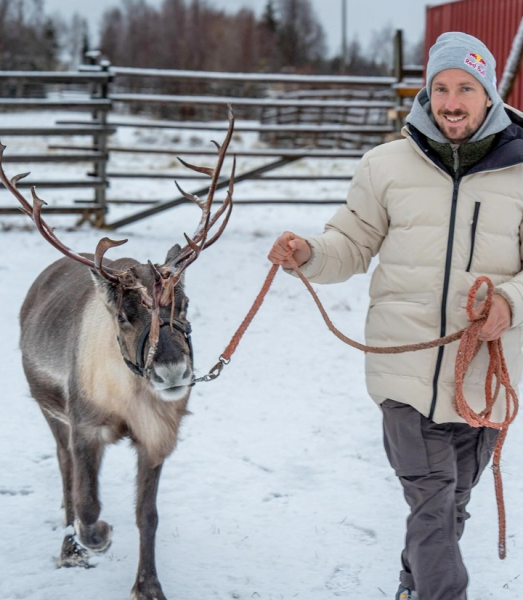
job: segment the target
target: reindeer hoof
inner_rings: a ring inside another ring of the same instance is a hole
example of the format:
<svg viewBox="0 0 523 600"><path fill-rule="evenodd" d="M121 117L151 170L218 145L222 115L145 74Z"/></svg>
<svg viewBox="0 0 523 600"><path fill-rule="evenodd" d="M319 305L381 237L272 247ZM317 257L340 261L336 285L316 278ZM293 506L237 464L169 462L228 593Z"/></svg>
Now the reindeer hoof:
<svg viewBox="0 0 523 600"><path fill-rule="evenodd" d="M58 567L76 567L91 568L92 566L89 562L89 553L76 539L75 535L66 535L63 541L60 558L58 562Z"/></svg>
<svg viewBox="0 0 523 600"><path fill-rule="evenodd" d="M111 544L112 532L112 527L104 521L100 520L95 523L96 524L86 526L79 522L76 523L76 529L78 533L80 542L86 547L94 552L101 553L106 551Z"/></svg>
<svg viewBox="0 0 523 600"><path fill-rule="evenodd" d="M130 600L167 600L166 596L164 595L157 577L153 577L149 579L139 577L134 586L131 592Z"/></svg>

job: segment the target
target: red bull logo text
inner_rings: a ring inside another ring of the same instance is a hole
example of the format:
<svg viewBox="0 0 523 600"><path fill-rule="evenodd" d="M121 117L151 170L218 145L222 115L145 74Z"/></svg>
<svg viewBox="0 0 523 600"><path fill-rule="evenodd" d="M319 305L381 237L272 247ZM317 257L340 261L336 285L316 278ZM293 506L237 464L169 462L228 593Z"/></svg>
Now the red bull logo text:
<svg viewBox="0 0 523 600"><path fill-rule="evenodd" d="M469 53L465 59L465 64L471 68L475 70L484 77L486 76L486 63L482 56L478 54L474 53Z"/></svg>

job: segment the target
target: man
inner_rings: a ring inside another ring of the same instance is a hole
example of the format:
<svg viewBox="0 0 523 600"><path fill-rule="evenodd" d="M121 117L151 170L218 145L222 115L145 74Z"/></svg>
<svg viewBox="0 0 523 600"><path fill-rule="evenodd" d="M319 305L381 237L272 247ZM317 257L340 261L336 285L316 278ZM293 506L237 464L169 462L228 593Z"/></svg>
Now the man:
<svg viewBox="0 0 523 600"><path fill-rule="evenodd" d="M474 37L456 32L441 35L430 52L426 73L427 86L417 96L403 132L405 139L381 145L364 156L353 179L346 204L332 217L321 236L303 238L288 231L276 240L268 259L291 270L295 260L309 280L319 283L335 283L367 270L372 257L379 252L379 262L372 276L366 334L368 345L387 346L428 341L461 329L468 324L465 308L468 291L478 275L488 275L496 285L491 311L481 330L481 340L494 340L501 336L513 385L520 378L523 313L522 239L523 235L523 115L504 106L496 90L495 60L485 45ZM369 395L382 407L385 450L400 481L410 508L397 600L465 600L468 577L457 545L464 528L471 491L486 466L498 435L494 428L472 428L457 414L454 403L454 367L458 343L436 349L396 355L366 354L366 378ZM484 383L488 360L487 347L482 347L465 379L464 390L468 404L478 413L485 407ZM492 421L504 420L503 398L494 406ZM482 314L483 302L476 307L476 314Z"/></svg>

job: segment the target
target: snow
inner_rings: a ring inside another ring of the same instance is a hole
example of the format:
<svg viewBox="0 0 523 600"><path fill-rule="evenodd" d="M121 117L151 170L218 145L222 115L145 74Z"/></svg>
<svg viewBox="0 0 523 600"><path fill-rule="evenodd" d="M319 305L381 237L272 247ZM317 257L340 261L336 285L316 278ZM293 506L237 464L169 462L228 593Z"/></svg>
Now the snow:
<svg viewBox="0 0 523 600"><path fill-rule="evenodd" d="M157 537L157 568L166 597L187 600L334 600L338 598L378 600L394 598L407 509L399 486L382 450L380 413L365 391L362 354L342 344L327 329L301 281L279 273L264 303L229 364L216 381L195 385L177 449L164 466L158 498L160 521ZM18 350L18 312L28 287L40 271L60 255L19 217L0 218L0 288L2 347L0 408L3 424L0 442L0 599L5 600L113 600L127 597L134 581L138 554L138 534L134 522L135 454L126 441L107 448L101 476L102 517L114 526L113 544L106 554L93 559L94 569L56 569L56 562L64 534L60 480L53 440L40 411L29 395ZM270 266L265 256L277 235L287 229L304 234L318 233L334 209L330 206L236 206L224 236L188 269L187 282L198 376L206 373L215 364L258 293ZM518 445L523 433L520 418L510 430L503 457L503 471L508 518L508 558L501 563L497 557L497 519L491 472L486 472L474 493L462 548L471 578L469 600L523 599L523 557L522 524L523 457ZM114 239L129 238L127 245L109 251L112 257L130 255L142 261L162 261L172 243L183 241L183 232L192 233L199 220L198 208L184 205L110 234ZM362 342L370 274L336 286L315 287L338 328ZM327 182L249 182L237 186L237 197L344 196L346 185ZM86 227L71 230L72 217L50 216L60 240L77 251L92 251L103 233ZM203 143L217 134L161 131L142 133L125 128L113 143L128 145L146 134L158 146L173 144L172 136L185 136L180 145ZM111 195L141 197L173 195L173 182L132 180L115 182ZM113 155L116 166L132 171L177 169L170 158L122 155ZM312 174L353 172L353 161L309 159L288 168ZM4 141L8 152L44 150L42 139L14 138ZM0 122L22 124L64 117L56 113L44 115L0 115ZM244 148L258 146L256 135L241 134L234 143ZM71 192L46 190L40 195L61 202ZM62 167L73 178L84 174L88 164ZM241 159L238 170L262 163L259 159ZM119 217L133 209L117 206L111 216ZM41 179L51 169L34 164ZM12 175L20 166L8 164L5 169ZM2 204L10 201L2 191Z"/></svg>

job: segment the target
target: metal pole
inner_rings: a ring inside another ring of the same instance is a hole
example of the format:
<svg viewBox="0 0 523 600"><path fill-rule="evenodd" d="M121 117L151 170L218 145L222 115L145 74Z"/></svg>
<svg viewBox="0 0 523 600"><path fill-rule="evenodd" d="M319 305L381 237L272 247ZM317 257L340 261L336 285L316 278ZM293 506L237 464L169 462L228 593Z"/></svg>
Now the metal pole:
<svg viewBox="0 0 523 600"><path fill-rule="evenodd" d="M511 50L506 62L498 90L499 94L505 103L507 102L513 87L516 78L518 74L523 53L523 18L522 18L512 44Z"/></svg>
<svg viewBox="0 0 523 600"><path fill-rule="evenodd" d="M342 0L342 14L341 18L342 36L342 45L340 67L340 73L344 74L346 69L347 51L347 6L346 4L347 0Z"/></svg>

